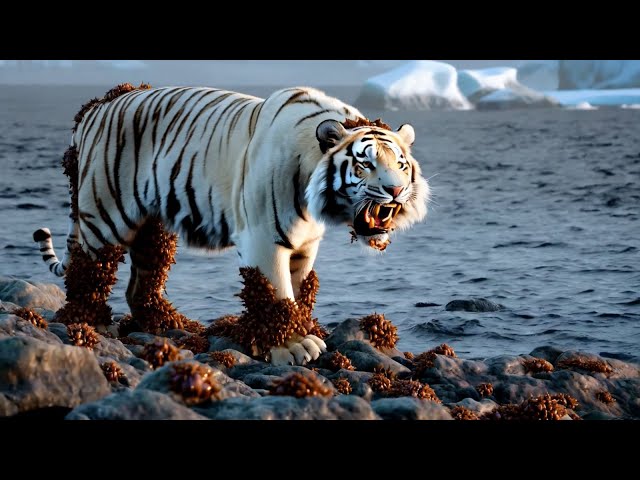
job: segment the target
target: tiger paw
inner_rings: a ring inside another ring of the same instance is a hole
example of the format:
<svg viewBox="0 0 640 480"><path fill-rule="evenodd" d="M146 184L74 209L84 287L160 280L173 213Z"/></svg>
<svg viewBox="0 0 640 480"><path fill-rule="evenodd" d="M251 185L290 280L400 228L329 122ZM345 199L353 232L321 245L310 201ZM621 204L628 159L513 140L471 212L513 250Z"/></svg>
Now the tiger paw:
<svg viewBox="0 0 640 480"><path fill-rule="evenodd" d="M270 350L269 358L272 365L303 365L318 358L322 352L327 350L325 342L316 336L311 334L304 337L298 336L293 337L286 342L283 347L275 347Z"/></svg>

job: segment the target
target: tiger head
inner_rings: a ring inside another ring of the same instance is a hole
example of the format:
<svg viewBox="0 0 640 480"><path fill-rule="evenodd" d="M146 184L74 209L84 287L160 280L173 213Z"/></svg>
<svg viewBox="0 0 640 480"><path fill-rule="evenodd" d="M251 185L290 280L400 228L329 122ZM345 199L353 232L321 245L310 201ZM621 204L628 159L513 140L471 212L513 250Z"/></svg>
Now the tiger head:
<svg viewBox="0 0 640 480"><path fill-rule="evenodd" d="M425 218L430 192L428 182L421 174L419 163L412 157L410 148L416 138L412 125L404 124L395 133L380 121L370 122L362 119L358 121L348 120L342 123L335 120L325 120L317 126L316 135L323 157L311 176L306 196L310 212L316 219L335 224L348 224L353 228L352 235L374 249L384 250L389 242L389 233L395 230L404 229Z"/></svg>

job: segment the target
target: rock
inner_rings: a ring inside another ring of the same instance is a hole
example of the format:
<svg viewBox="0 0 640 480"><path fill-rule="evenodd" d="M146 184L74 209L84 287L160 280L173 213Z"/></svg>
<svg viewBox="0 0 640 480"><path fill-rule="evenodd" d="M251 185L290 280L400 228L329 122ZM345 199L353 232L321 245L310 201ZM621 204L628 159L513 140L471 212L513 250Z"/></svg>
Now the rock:
<svg viewBox="0 0 640 480"><path fill-rule="evenodd" d="M62 343L69 344L69 338L66 325L62 323L56 322L49 322L48 326L48 330L55 335L60 339Z"/></svg>
<svg viewBox="0 0 640 480"><path fill-rule="evenodd" d="M445 310L450 311L484 312L492 312L504 309L503 305L495 303L483 298L475 298L477 299L461 300L454 300L450 302L445 306Z"/></svg>
<svg viewBox="0 0 640 480"><path fill-rule="evenodd" d="M555 370L550 376L548 387L549 393L566 393L576 398L579 404L575 411L580 415L588 413L592 411L599 411L619 417L623 415L624 411L622 407L628 408L626 404L619 402L611 404L606 404L600 401L596 397L596 393L608 390L613 383L608 384L603 380L595 378L590 375L568 370Z"/></svg>
<svg viewBox="0 0 640 480"><path fill-rule="evenodd" d="M0 315L0 338L11 337L9 336L35 338L49 344L58 345L62 344L61 340L55 335L48 330L37 327L30 322L12 314L7 315Z"/></svg>
<svg viewBox="0 0 640 480"><path fill-rule="evenodd" d="M278 381L281 377L274 375L267 375L260 373L253 373L244 376L242 380L248 386L255 390L257 389L269 391L274 384L274 382Z"/></svg>
<svg viewBox="0 0 640 480"><path fill-rule="evenodd" d="M34 282L30 282L6 276L0 276L0 300L4 302L10 302L22 307L36 308L40 308L52 311L56 311L62 307L66 301L66 295L57 285Z"/></svg>
<svg viewBox="0 0 640 480"><path fill-rule="evenodd" d="M352 387L351 395L357 395L369 401L373 395L373 391L368 382L374 374L370 372L354 371L342 369L327 376L328 379L333 380L339 378L346 378L350 383Z"/></svg>
<svg viewBox="0 0 640 480"><path fill-rule="evenodd" d="M532 396L538 396L547 393L551 394L560 392L551 388L550 384L546 381L527 376L503 375L498 380L493 383L494 389L493 397L501 404L509 403L518 404Z"/></svg>
<svg viewBox="0 0 640 480"><path fill-rule="evenodd" d="M360 328L360 320L355 318L350 318L340 323L324 340L329 351L333 351L340 345L348 341L355 340L364 341L368 340L367 334L362 330Z"/></svg>
<svg viewBox="0 0 640 480"><path fill-rule="evenodd" d="M146 374L138 385L137 389L146 389L156 391L167 394L177 402L183 403L182 397L171 390L170 385L170 376L174 365L187 362L183 360L175 362L171 362L157 369L153 372ZM213 373L213 379L223 387L219 394L219 398L222 399L239 396L252 397L260 396L248 386L242 382L231 378L217 368L208 367ZM188 362L199 363L192 360Z"/></svg>
<svg viewBox="0 0 640 480"><path fill-rule="evenodd" d="M205 420L207 419L187 407L176 402L167 395L154 391L142 389L127 390L116 393L95 402L82 405L74 409L66 416L66 420Z"/></svg>
<svg viewBox="0 0 640 480"><path fill-rule="evenodd" d="M479 416L485 413L491 412L499 406L497 403L492 400L486 398L481 400L482 401L477 401L471 398L466 398L458 402L447 405L451 408L458 406L464 407L474 412Z"/></svg>
<svg viewBox="0 0 640 480"><path fill-rule="evenodd" d="M133 355L137 357L141 357L144 353L145 349L144 345L140 345L124 344L124 345L131 353Z"/></svg>
<svg viewBox="0 0 640 480"><path fill-rule="evenodd" d="M111 391L95 356L91 351L84 348L49 344L34 338L22 337L7 337L0 340L0 392L21 412L52 407L74 407L82 403L96 400L108 395ZM5 401L5 410L0 412L0 416L14 413L15 409L6 409Z"/></svg>
<svg viewBox="0 0 640 480"><path fill-rule="evenodd" d="M442 405L432 401L419 399L411 397L400 397L398 398L387 398L376 400L371 402L371 406L375 413L379 415L384 420L453 420L447 408Z"/></svg>
<svg viewBox="0 0 640 480"><path fill-rule="evenodd" d="M156 340L162 342L166 339L171 345L176 346L174 341L165 337L143 332L133 332L129 334L128 333L127 337L137 344L143 346L148 343L152 343L156 341Z"/></svg>
<svg viewBox="0 0 640 480"><path fill-rule="evenodd" d="M383 74L371 78L366 81L355 104L359 108L413 111L439 109L450 110L467 110L473 108L469 102L459 90L457 82L458 73L452 65L440 62L422 60L409 62Z"/></svg>
<svg viewBox="0 0 640 480"><path fill-rule="evenodd" d="M368 402L357 396L351 395L341 395L336 397L318 397L298 398L283 396L267 396L253 399L239 398L231 398L218 402L214 402L206 408L194 407L195 411L209 418L219 420L326 420L373 420L378 419Z"/></svg>
<svg viewBox="0 0 640 480"><path fill-rule="evenodd" d="M98 334L100 342L94 347L95 354L119 360L124 360L133 356L132 352L123 344L119 340L105 337Z"/></svg>
<svg viewBox="0 0 640 480"><path fill-rule="evenodd" d="M441 306L441 304L438 304L430 302L417 302L414 306L418 308L422 308L433 307Z"/></svg>
<svg viewBox="0 0 640 480"><path fill-rule="evenodd" d="M362 371L373 372L376 368L381 367L385 369L389 369L394 373L398 374L411 371L408 368L393 360L386 355L378 351L371 345L362 341L353 340L343 343L338 347L338 351L349 358L356 369Z"/></svg>
<svg viewBox="0 0 640 480"><path fill-rule="evenodd" d="M506 355L499 355L501 356L492 357L485 360L486 365L489 367L489 372L493 375L525 375L525 369L523 365L523 358L518 356Z"/></svg>
<svg viewBox="0 0 640 480"><path fill-rule="evenodd" d="M150 363L143 359L133 356L128 358L124 360L134 368L142 375L147 372L153 371L153 368Z"/></svg>
<svg viewBox="0 0 640 480"><path fill-rule="evenodd" d="M529 355L533 357L541 358L550 362L555 366L556 361L558 357L562 354L562 350L552 346L542 346L538 347L531 351Z"/></svg>
<svg viewBox="0 0 640 480"><path fill-rule="evenodd" d="M210 346L208 351L211 352L215 351L234 350L248 355L249 353L246 348L239 344L226 337L209 336L208 338Z"/></svg>

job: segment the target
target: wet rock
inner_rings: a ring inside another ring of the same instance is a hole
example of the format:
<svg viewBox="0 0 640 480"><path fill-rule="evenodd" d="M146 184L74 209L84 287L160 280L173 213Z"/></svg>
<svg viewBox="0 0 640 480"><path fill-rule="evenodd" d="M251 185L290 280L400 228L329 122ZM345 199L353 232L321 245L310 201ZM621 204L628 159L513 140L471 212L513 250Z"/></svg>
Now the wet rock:
<svg viewBox="0 0 640 480"><path fill-rule="evenodd" d="M298 398L283 396L267 396L253 399L239 398L231 398L219 402L215 402L206 408L194 407L195 411L212 419L221 420L241 419L252 420L373 420L378 418L368 402L357 396L351 395L342 395L335 397L318 397Z"/></svg>
<svg viewBox="0 0 640 480"><path fill-rule="evenodd" d="M142 375L147 372L153 371L153 368L150 363L143 359L134 356L128 358L124 360L134 368Z"/></svg>
<svg viewBox="0 0 640 480"><path fill-rule="evenodd" d="M326 376L330 380L334 380L340 378L346 378L350 383L352 387L351 395L356 395L368 400L372 399L373 391L368 382L372 377L374 373L359 371L353 371L342 369L336 372Z"/></svg>
<svg viewBox="0 0 640 480"><path fill-rule="evenodd" d="M110 395L96 402L88 403L80 406L71 411L66 417L67 420L205 420L207 419L187 407L173 400L167 395L154 391L142 389L127 390Z"/></svg>
<svg viewBox="0 0 640 480"><path fill-rule="evenodd" d="M34 338L22 337L7 337L0 340L0 392L21 412L50 407L74 407L80 404L102 398L111 392L109 385L103 374L96 357L92 352L84 348L49 344ZM7 408L5 403L5 410L0 412L0 416L16 413L14 408Z"/></svg>
<svg viewBox="0 0 640 480"><path fill-rule="evenodd" d="M377 368L381 367L385 369L389 369L396 374L411 372L408 368L392 359L386 355L378 351L371 345L362 341L354 340L340 344L338 351L349 358L356 369L362 371L372 372Z"/></svg>
<svg viewBox="0 0 640 480"><path fill-rule="evenodd" d="M253 373L244 376L242 380L244 383L253 389L257 389L269 391L273 386L281 377L274 375L267 375L260 373Z"/></svg>
<svg viewBox="0 0 640 480"><path fill-rule="evenodd" d="M504 375L497 378L499 379L493 382L494 390L493 397L501 404L509 403L518 404L532 396L534 397L542 395L546 393L560 393L551 389L549 383L545 381L527 376Z"/></svg>
<svg viewBox="0 0 640 480"><path fill-rule="evenodd" d="M493 375L525 375L525 369L522 364L523 360L522 357L509 355L502 355L494 357L488 358L485 362L489 368L489 372Z"/></svg>
<svg viewBox="0 0 640 480"><path fill-rule="evenodd" d="M411 397L401 397L397 398L387 398L371 401L371 406L375 413L379 415L384 420L452 420L451 415L447 408L440 404L427 400L423 400Z"/></svg>
<svg viewBox="0 0 640 480"><path fill-rule="evenodd" d="M505 306L495 303L483 298L475 298L477 299L454 300L450 302L445 306L445 310L450 311L482 312L493 312L503 310Z"/></svg>
<svg viewBox="0 0 640 480"><path fill-rule="evenodd" d="M360 329L360 319L351 318L344 321L337 326L324 340L327 346L327 349L331 351L337 349L342 344L349 341L356 340L363 341L368 340L368 336L364 331Z"/></svg>
<svg viewBox="0 0 640 480"><path fill-rule="evenodd" d="M551 373L549 384L549 393L566 393L577 399L579 405L576 409L576 412L581 415L594 411L601 411L619 417L624 413L623 407L626 407L626 403L617 402L612 404L605 404L596 398L597 392L604 391L615 385L614 381L607 383L605 379L599 379L590 375L568 370L558 370Z"/></svg>
<svg viewBox="0 0 640 480"><path fill-rule="evenodd" d="M481 401L477 401L471 398L466 398L458 402L447 405L451 408L458 406L464 407L472 411L479 416L485 413L491 412L498 407L497 403L490 399L482 399Z"/></svg>
<svg viewBox="0 0 640 480"><path fill-rule="evenodd" d="M157 369L153 372L146 374L138 385L137 389L145 389L157 391L167 394L177 402L182 403L182 399L180 395L175 394L170 387L170 380L173 368L175 364L185 363L185 361L178 361L176 362L171 362ZM218 395L220 399L240 396L251 397L259 396L246 384L237 380L234 380L218 369L204 366L212 371L213 374L212 379L223 388ZM199 363L192 360L188 362Z"/></svg>
<svg viewBox="0 0 640 480"><path fill-rule="evenodd" d="M250 353L248 350L241 345L226 337L209 336L208 339L210 344L208 352L218 351L222 351L230 349L240 352L247 355Z"/></svg>
<svg viewBox="0 0 640 480"><path fill-rule="evenodd" d="M0 315L0 338L11 337L10 336L35 338L49 344L58 345L62 344L61 340L55 335L46 329L42 329L23 319L13 314L7 315Z"/></svg>
<svg viewBox="0 0 640 480"><path fill-rule="evenodd" d="M119 360L124 360L133 356L132 352L123 344L118 340L98 335L100 340L98 344L94 348L95 355L100 355Z"/></svg>
<svg viewBox="0 0 640 480"><path fill-rule="evenodd" d="M133 332L126 336L136 344L145 346L145 344L152 343L156 341L163 342L166 338L166 337L155 335L149 333L141 332ZM167 339L171 345L176 346L176 344L171 339Z"/></svg>
<svg viewBox="0 0 640 480"><path fill-rule="evenodd" d="M556 360L562 353L562 350L552 346L542 346L538 347L531 351L529 355L533 357L541 358L550 362L555 366Z"/></svg>
<svg viewBox="0 0 640 480"><path fill-rule="evenodd" d="M62 323L56 322L49 322L48 326L48 330L55 335L60 339L62 343L69 345L70 343L66 325Z"/></svg>
<svg viewBox="0 0 640 480"><path fill-rule="evenodd" d="M64 305L66 300L66 295L57 285L44 283L31 282L5 276L0 276L0 300L4 302L10 302L23 307L36 308L40 308L52 311L56 311Z"/></svg>

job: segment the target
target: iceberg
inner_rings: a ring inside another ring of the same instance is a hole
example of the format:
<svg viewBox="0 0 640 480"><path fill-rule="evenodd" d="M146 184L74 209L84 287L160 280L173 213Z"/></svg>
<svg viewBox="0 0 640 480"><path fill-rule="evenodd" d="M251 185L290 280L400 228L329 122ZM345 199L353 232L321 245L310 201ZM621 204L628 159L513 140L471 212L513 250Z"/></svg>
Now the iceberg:
<svg viewBox="0 0 640 480"><path fill-rule="evenodd" d="M589 89L623 89L640 87L640 60L559 60L559 89L564 90Z"/></svg>

